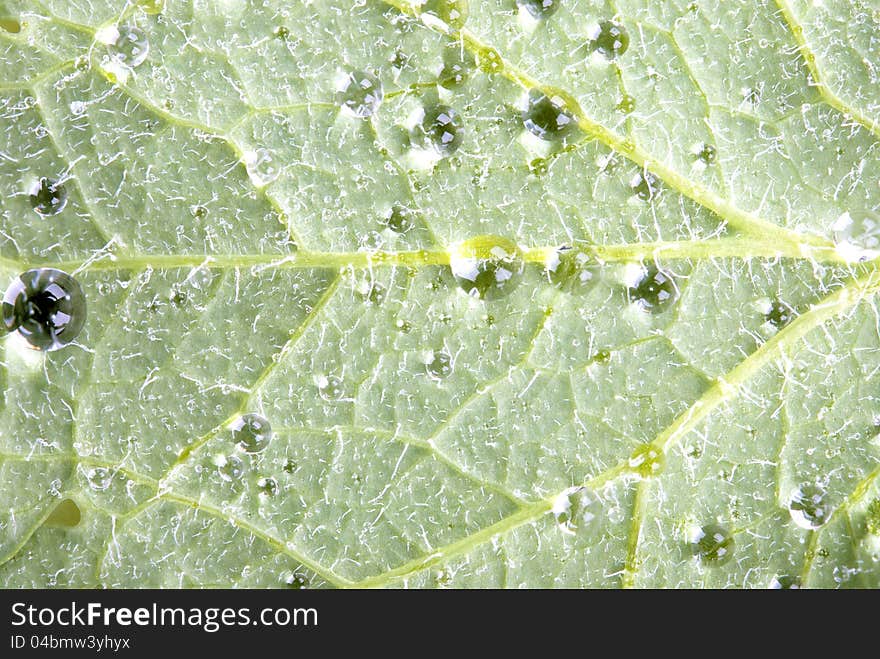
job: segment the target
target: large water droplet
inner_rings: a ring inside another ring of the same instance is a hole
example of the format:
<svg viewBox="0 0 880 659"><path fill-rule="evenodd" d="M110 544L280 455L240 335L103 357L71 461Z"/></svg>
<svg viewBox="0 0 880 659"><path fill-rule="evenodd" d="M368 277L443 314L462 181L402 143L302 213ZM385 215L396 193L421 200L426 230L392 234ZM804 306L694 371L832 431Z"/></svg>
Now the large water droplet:
<svg viewBox="0 0 880 659"><path fill-rule="evenodd" d="M442 104L425 109L422 119L411 131L411 139L414 144L426 149L431 149L442 156L448 156L459 148L463 139L464 126L459 114L452 108Z"/></svg>
<svg viewBox="0 0 880 659"><path fill-rule="evenodd" d="M59 181L42 177L34 185L29 192L29 199L32 207L39 215L46 216L50 216L55 215L61 212L67 204L68 194L64 185Z"/></svg>
<svg viewBox="0 0 880 659"><path fill-rule="evenodd" d="M580 250L572 249L560 249L554 251L545 262L545 272L549 280L558 287L573 293L586 292L598 281L600 270L598 264L586 253Z"/></svg>
<svg viewBox="0 0 880 659"><path fill-rule="evenodd" d="M577 125L575 119L565 108L564 102L558 98L551 98L538 89L530 90L526 109L522 112L522 120L526 129L532 134L545 141L562 140L571 135L575 130Z"/></svg>
<svg viewBox="0 0 880 659"><path fill-rule="evenodd" d="M452 370L452 357L444 350L439 350L432 353L429 360L425 365L426 371L429 376L434 379L439 380L451 374Z"/></svg>
<svg viewBox="0 0 880 659"><path fill-rule="evenodd" d="M580 529L595 523L601 512L601 503L595 493L585 487L572 487L561 493L553 502L552 512L559 527L566 534L573 535Z"/></svg>
<svg viewBox="0 0 880 659"><path fill-rule="evenodd" d="M444 51L443 66L438 76L438 83L445 88L453 88L461 84L465 81L476 64L472 55L459 44L455 44Z"/></svg>
<svg viewBox="0 0 880 659"><path fill-rule="evenodd" d="M629 300L645 312L659 313L669 308L678 298L679 292L673 276L669 272L662 270L652 264L643 268L642 274L634 286L629 288Z"/></svg>
<svg viewBox="0 0 880 659"><path fill-rule="evenodd" d="M810 530L818 529L827 522L831 514L832 510L826 499L827 494L824 489L812 484L805 484L795 490L791 496L788 507L792 519L799 527Z"/></svg>
<svg viewBox="0 0 880 659"><path fill-rule="evenodd" d="M104 491L108 489L112 482L113 478L113 473L110 469L103 467L95 467L87 470L85 474L90 488L95 491Z"/></svg>
<svg viewBox="0 0 880 659"><path fill-rule="evenodd" d="M526 11L533 17L538 20L545 19L555 13L560 4L561 0L516 0L516 3L519 8Z"/></svg>
<svg viewBox="0 0 880 659"><path fill-rule="evenodd" d="M246 453L254 454L265 450L273 438L273 433L269 421L257 413L248 413L237 419L231 426L233 441Z"/></svg>
<svg viewBox="0 0 880 659"><path fill-rule="evenodd" d="M691 551L704 565L712 567L723 565L732 558L734 547L734 538L728 530L718 524L707 524L698 529L690 541Z"/></svg>
<svg viewBox="0 0 880 659"><path fill-rule="evenodd" d="M264 148L259 148L254 151L246 152L243 157L249 178L256 187L261 188L271 183L278 178L280 171L274 160L271 152Z"/></svg>
<svg viewBox="0 0 880 659"><path fill-rule="evenodd" d="M513 290L521 278L524 267L524 261L521 252L515 244L507 239L496 236L486 235L467 240L454 246L450 254L450 268L460 287L472 297L488 300L498 299L505 296Z"/></svg>
<svg viewBox="0 0 880 659"><path fill-rule="evenodd" d="M628 48L630 40L626 28L618 22L608 20L600 22L591 43L593 49L603 55L607 59L612 60L625 53Z"/></svg>
<svg viewBox="0 0 880 659"><path fill-rule="evenodd" d="M114 59L120 63L130 68L134 68L143 63L147 58L150 46L146 35L141 29L131 26L119 26L118 35L113 43L108 45L108 49Z"/></svg>
<svg viewBox="0 0 880 659"><path fill-rule="evenodd" d="M865 210L863 211L848 211L839 216L832 226L835 242L862 250L875 251L880 250L880 213Z"/></svg>
<svg viewBox="0 0 880 659"><path fill-rule="evenodd" d="M81 331L86 319L86 299L79 284L68 274L57 269L45 268L26 271L17 277L6 291L2 305L2 323L8 332L17 331L35 348L48 351L56 350L71 343Z"/></svg>
<svg viewBox="0 0 880 659"><path fill-rule="evenodd" d="M219 476L225 481L231 482L240 479L244 472L244 464L238 456L234 455L222 455L217 458L215 462L217 467Z"/></svg>
<svg viewBox="0 0 880 659"><path fill-rule="evenodd" d="M636 448L631 455L628 461L628 467L633 471L645 478L649 478L657 475L662 472L665 465L665 458L662 450L650 443L646 443Z"/></svg>
<svg viewBox="0 0 880 659"><path fill-rule="evenodd" d="M345 74L337 87L336 100L344 112L356 118L367 118L373 115L378 109L384 97L383 87L380 81L373 75L364 71L356 70Z"/></svg>

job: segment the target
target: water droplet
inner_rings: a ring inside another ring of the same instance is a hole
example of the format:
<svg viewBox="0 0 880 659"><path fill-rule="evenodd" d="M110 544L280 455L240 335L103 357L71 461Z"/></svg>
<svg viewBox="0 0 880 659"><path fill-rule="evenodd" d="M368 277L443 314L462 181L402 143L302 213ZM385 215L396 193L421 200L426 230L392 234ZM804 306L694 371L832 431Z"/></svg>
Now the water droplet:
<svg viewBox="0 0 880 659"><path fill-rule="evenodd" d="M291 474L295 472L298 466L296 462L291 459L287 459L284 463L282 468L285 473Z"/></svg>
<svg viewBox="0 0 880 659"><path fill-rule="evenodd" d="M207 216L209 211L205 206L199 205L194 205L189 208L191 213L194 218L201 219Z"/></svg>
<svg viewBox="0 0 880 659"><path fill-rule="evenodd" d="M234 455L223 456L221 455L215 461L220 477L225 481L231 482L240 479L244 471L244 466L242 461L238 456Z"/></svg>
<svg viewBox="0 0 880 659"><path fill-rule="evenodd" d="M138 0L138 4L145 13L154 15L162 12L165 5L165 0Z"/></svg>
<svg viewBox="0 0 880 659"><path fill-rule="evenodd" d="M108 468L100 467L94 467L96 468L91 468L86 471L86 478L91 489L95 491L106 491L111 484L113 479L113 474Z"/></svg>
<svg viewBox="0 0 880 659"><path fill-rule="evenodd" d="M44 525L50 527L59 527L70 528L75 527L80 523L82 515L79 506L71 499L64 499L57 505L45 520Z"/></svg>
<svg viewBox="0 0 880 659"><path fill-rule="evenodd" d="M522 114L522 120L526 129L532 134L545 141L562 140L568 137L576 128L575 118L565 109L564 103L561 99L549 97L536 88L529 91L528 105Z"/></svg>
<svg viewBox="0 0 880 659"><path fill-rule="evenodd" d="M118 35L113 43L108 46L108 50L116 61L130 68L134 68L146 61L149 51L149 43L146 35L140 28L129 26L120 26L118 30Z"/></svg>
<svg viewBox="0 0 880 659"><path fill-rule="evenodd" d="M616 107L617 110L625 114L629 114L635 111L636 105L636 99L629 95L624 95L618 103Z"/></svg>
<svg viewBox="0 0 880 659"><path fill-rule="evenodd" d="M501 56L498 51L490 47L486 47L479 50L477 56L477 64L481 71L490 74L500 72L503 68L503 61Z"/></svg>
<svg viewBox="0 0 880 659"><path fill-rule="evenodd" d="M244 453L254 454L265 450L273 438L273 433L269 421L257 413L249 413L241 416L230 426L233 440Z"/></svg>
<svg viewBox="0 0 880 659"><path fill-rule="evenodd" d="M628 290L630 301L639 307L643 312L660 313L669 308L678 298L679 292L673 276L669 272L662 270L652 264L647 267L643 266L641 277L635 285Z"/></svg>
<svg viewBox="0 0 880 659"><path fill-rule="evenodd" d="M373 75L364 71L356 70L346 74L337 86L336 101L343 111L356 118L367 118L373 115L378 109L384 97L383 87L380 81Z"/></svg>
<svg viewBox="0 0 880 659"><path fill-rule="evenodd" d="M559 6L561 0L516 0L516 3L519 8L526 11L533 17L538 20L545 19L555 13Z"/></svg>
<svg viewBox="0 0 880 659"><path fill-rule="evenodd" d="M55 215L61 212L67 204L68 194L64 185L59 181L43 177L32 186L29 192L29 197L32 208L41 216L50 216Z"/></svg>
<svg viewBox="0 0 880 659"><path fill-rule="evenodd" d="M555 499L551 510L561 531L570 535L574 535L580 529L595 523L601 512L601 503L595 493L584 487L572 487L564 491Z"/></svg>
<svg viewBox="0 0 880 659"><path fill-rule="evenodd" d="M290 35L290 30L286 26L282 25L276 27L273 31L273 36L278 39L283 40L287 40Z"/></svg>
<svg viewBox="0 0 880 659"><path fill-rule="evenodd" d="M656 176L649 172L645 171L641 171L634 176L629 183L634 195L643 201L651 201L657 197L660 191L660 181Z"/></svg>
<svg viewBox="0 0 880 659"><path fill-rule="evenodd" d="M86 299L78 283L68 274L56 269L45 268L26 271L17 277L6 291L2 305L2 322L8 332L17 331L36 349L50 351L58 349L71 343L81 331L86 318Z"/></svg>
<svg viewBox="0 0 880 659"><path fill-rule="evenodd" d="M789 323L793 319L795 314L793 309L787 304L780 300L773 300L770 304L765 316L767 322L768 322L777 328L781 328Z"/></svg>
<svg viewBox="0 0 880 659"><path fill-rule="evenodd" d="M249 178L256 187L261 188L271 183L278 178L280 171L275 163L271 152L264 148L259 148L254 151L246 152L243 157Z"/></svg>
<svg viewBox="0 0 880 659"><path fill-rule="evenodd" d="M630 40L626 28L618 22L608 20L600 22L591 44L593 49L601 54L607 59L612 60L625 53L628 48Z"/></svg>
<svg viewBox="0 0 880 659"><path fill-rule="evenodd" d="M399 205L392 206L389 216L383 219L383 223L392 231L398 234L403 234L415 227L415 214L413 210Z"/></svg>
<svg viewBox="0 0 880 659"><path fill-rule="evenodd" d="M717 160L717 150L715 146L704 142L699 148L696 154L697 159L707 165L714 164Z"/></svg>
<svg viewBox="0 0 880 659"><path fill-rule="evenodd" d="M611 352L606 349L601 349L594 354L591 358L592 361L598 364L605 364L610 360L611 356Z"/></svg>
<svg viewBox="0 0 880 659"><path fill-rule="evenodd" d="M869 534L876 536L880 536L880 498L871 501L866 510L866 529Z"/></svg>
<svg viewBox="0 0 880 659"><path fill-rule="evenodd" d="M722 565L729 561L732 557L734 548L734 539L728 530L718 524L707 524L698 529L691 539L690 544L692 553L699 558L704 565L714 567Z"/></svg>
<svg viewBox="0 0 880 659"><path fill-rule="evenodd" d="M792 519L799 527L810 530L818 529L827 522L832 512L831 507L826 500L826 491L816 485L806 484L795 490L791 496L788 507Z"/></svg>
<svg viewBox="0 0 880 659"><path fill-rule="evenodd" d="M777 575L770 581L769 589L801 589L801 580L799 576L781 575Z"/></svg>
<svg viewBox="0 0 880 659"><path fill-rule="evenodd" d="M316 382L320 396L326 401L331 402L335 402L341 400L344 395L343 383L341 379L334 375L324 375L316 378Z"/></svg>
<svg viewBox="0 0 880 659"><path fill-rule="evenodd" d="M590 255L580 250L568 249L560 249L553 252L545 263L545 271L551 283L562 289L572 292L584 292L588 290L598 281L599 273L599 266L591 259Z"/></svg>
<svg viewBox="0 0 880 659"><path fill-rule="evenodd" d="M309 583L306 577L296 573L288 573L283 580L286 587L290 589L305 589L309 587Z"/></svg>
<svg viewBox="0 0 880 659"><path fill-rule="evenodd" d="M355 282L354 288L357 295L363 299L364 301L377 306L383 303L387 295L387 289L381 284L373 280L369 274Z"/></svg>
<svg viewBox="0 0 880 659"><path fill-rule="evenodd" d="M411 139L413 143L426 149L432 149L441 156L448 156L457 150L460 146L463 138L464 130L463 122L457 112L451 107L444 105L438 105L425 110L422 120L414 127L411 133Z"/></svg>
<svg viewBox="0 0 880 659"><path fill-rule="evenodd" d="M450 268L460 287L470 296L481 299L492 300L503 297L512 291L520 280L524 267L522 253L514 243L504 238L488 235L467 240L454 246L450 254Z"/></svg>
<svg viewBox="0 0 880 659"><path fill-rule="evenodd" d="M460 45L455 45L445 50L443 61L443 67L438 75L438 83L445 88L452 88L462 84L466 80L474 66L473 56Z"/></svg>
<svg viewBox="0 0 880 659"><path fill-rule="evenodd" d="M467 0L427 0L423 5L422 10L423 12L434 16L447 25L453 28L458 29L462 28L466 22L468 11Z"/></svg>
<svg viewBox="0 0 880 659"><path fill-rule="evenodd" d="M662 472L665 465L665 457L662 451L649 442L636 448L631 455L628 461L628 465L630 469L645 478L655 476Z"/></svg>
<svg viewBox="0 0 880 659"><path fill-rule="evenodd" d="M831 228L834 233L835 242L843 243L866 250L880 250L880 214L872 211L848 211L839 216Z"/></svg>
<svg viewBox="0 0 880 659"><path fill-rule="evenodd" d="M278 485L276 480L270 477L260 477L257 481L257 486L261 495L264 495L268 497L275 496L278 490Z"/></svg>
<svg viewBox="0 0 880 659"><path fill-rule="evenodd" d="M444 350L440 350L432 353L430 360L425 365L426 372L432 379L439 380L451 374L453 367L452 357Z"/></svg>

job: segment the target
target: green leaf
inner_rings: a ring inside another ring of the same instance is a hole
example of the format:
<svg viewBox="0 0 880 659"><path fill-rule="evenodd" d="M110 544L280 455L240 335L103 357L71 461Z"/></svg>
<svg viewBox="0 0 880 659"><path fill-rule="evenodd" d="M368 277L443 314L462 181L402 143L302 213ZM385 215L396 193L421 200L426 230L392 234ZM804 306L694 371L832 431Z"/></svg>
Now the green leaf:
<svg viewBox="0 0 880 659"><path fill-rule="evenodd" d="M0 584L6 587L266 586L653 587L880 586L880 431L877 227L880 223L880 12L867 0L665 2L564 0L540 21L514 0L388 2L205 0L199 2L0 0L0 274L5 286L31 268L54 267L74 275L89 306L85 327L73 343L51 352L31 351L17 331L0 338Z"/></svg>

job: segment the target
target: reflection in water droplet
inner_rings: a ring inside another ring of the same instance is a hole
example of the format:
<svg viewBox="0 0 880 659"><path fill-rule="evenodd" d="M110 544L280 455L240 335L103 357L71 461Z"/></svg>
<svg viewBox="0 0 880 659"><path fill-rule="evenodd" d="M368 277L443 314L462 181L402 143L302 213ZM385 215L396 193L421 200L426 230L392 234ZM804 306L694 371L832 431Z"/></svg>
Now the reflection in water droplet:
<svg viewBox="0 0 880 659"><path fill-rule="evenodd" d="M442 86L449 89L462 84L467 78L475 65L472 55L462 45L457 43L445 50L443 60L443 67L438 75L438 83Z"/></svg>
<svg viewBox="0 0 880 659"><path fill-rule="evenodd" d="M690 542L692 553L699 558L704 565L711 567L716 567L725 564L732 558L734 547L734 539L728 530L718 524L707 524L698 529Z"/></svg>
<svg viewBox="0 0 880 659"><path fill-rule="evenodd" d="M545 19L555 13L560 4L561 0L516 0L517 6L522 10L527 11L530 15L536 19Z"/></svg>
<svg viewBox="0 0 880 659"><path fill-rule="evenodd" d="M552 512L561 531L570 535L575 535L578 530L595 523L601 512L601 503L595 493L584 487L572 487L561 493L553 502Z"/></svg>
<svg viewBox="0 0 880 659"><path fill-rule="evenodd" d="M673 276L669 272L662 270L652 264L643 268L641 276L634 286L630 287L628 293L631 302L639 307L643 312L660 313L669 308L678 298L679 292Z"/></svg>
<svg viewBox="0 0 880 659"><path fill-rule="evenodd" d="M636 99L629 95L624 95L618 103L616 109L625 114L629 114L635 111L636 105Z"/></svg>
<svg viewBox="0 0 880 659"><path fill-rule="evenodd" d="M146 35L141 29L131 26L120 26L115 42L109 45L108 49L114 59L120 63L130 68L134 68L143 63L147 58L150 46Z"/></svg>
<svg viewBox="0 0 880 659"><path fill-rule="evenodd" d="M574 132L577 124L574 118L565 108L564 103L561 99L549 97L538 89L531 89L529 93L527 106L522 115L522 120L525 127L530 133L545 141L563 140Z"/></svg>
<svg viewBox="0 0 880 659"><path fill-rule="evenodd" d="M223 456L221 455L215 461L220 477L226 481L234 481L240 479L244 471L244 466L242 461L238 456L234 455Z"/></svg>
<svg viewBox="0 0 880 659"><path fill-rule="evenodd" d="M488 300L498 299L507 295L514 289L521 278L524 267L524 261L521 252L515 244L507 239L496 236L486 235L467 240L453 247L450 254L450 268L460 287L469 295L476 298Z"/></svg>
<svg viewBox="0 0 880 659"><path fill-rule="evenodd" d="M777 328L781 328L789 323L794 317L794 310L787 304L780 300L772 300L765 315L765 320Z"/></svg>
<svg viewBox="0 0 880 659"><path fill-rule="evenodd" d="M55 215L61 212L67 204L68 194L64 185L59 181L42 177L33 186L29 192L29 198L31 206L40 216L50 216Z"/></svg>
<svg viewBox="0 0 880 659"><path fill-rule="evenodd" d="M261 495L264 495L268 497L275 496L278 490L278 485L275 479L268 477L260 477L257 481L257 486Z"/></svg>
<svg viewBox="0 0 880 659"><path fill-rule="evenodd" d="M426 0L422 6L422 11L427 14L434 16L447 25L458 30L463 27L467 19L468 9L467 0Z"/></svg>
<svg viewBox="0 0 880 659"><path fill-rule="evenodd" d="M442 156L448 156L459 148L463 139L464 131L463 123L459 115L453 108L441 104L424 110L423 118L411 131L411 141L416 145L426 149L431 149Z"/></svg>
<svg viewBox="0 0 880 659"><path fill-rule="evenodd" d="M86 299L79 284L68 274L56 269L46 268L25 271L11 283L4 296L1 309L3 325L8 332L17 331L36 349L48 351L56 350L71 343L82 330L86 317Z"/></svg>
<svg viewBox="0 0 880 659"><path fill-rule="evenodd" d="M628 465L631 470L646 478L658 475L663 470L665 463L665 458L662 451L652 444L648 443L635 448L628 461Z"/></svg>
<svg viewBox="0 0 880 659"><path fill-rule="evenodd" d="M373 115L378 109L384 97L383 87L378 78L365 71L356 70L345 74L337 87L336 102L349 115L358 118L367 118Z"/></svg>
<svg viewBox="0 0 880 659"><path fill-rule="evenodd" d="M426 371L429 376L434 379L439 380L449 375L452 371L453 365L451 356L444 350L433 352L430 360L425 365Z"/></svg>
<svg viewBox="0 0 880 659"><path fill-rule="evenodd" d="M600 23L591 44L593 49L601 54L607 59L612 60L625 53L628 48L630 40L627 30L622 24L612 21L605 20Z"/></svg>
<svg viewBox="0 0 880 659"><path fill-rule="evenodd" d="M799 527L810 530L818 529L826 523L831 515L832 509L826 499L827 494L824 489L812 484L805 484L795 490L791 496L788 507L792 519Z"/></svg>
<svg viewBox="0 0 880 659"><path fill-rule="evenodd" d="M582 251L574 249L558 249L551 254L545 262L545 272L550 282L562 289L575 293L588 291L598 280L600 271L598 264L591 259L590 255Z"/></svg>
<svg viewBox="0 0 880 659"><path fill-rule="evenodd" d="M880 250L880 214L872 211L848 211L839 216L832 226L836 243L863 250L874 251Z"/></svg>
<svg viewBox="0 0 880 659"><path fill-rule="evenodd" d="M96 468L91 468L86 471L86 478L91 489L95 491L103 491L108 489L112 482L113 478L113 474L108 468L100 467L94 467Z"/></svg>
<svg viewBox="0 0 880 659"><path fill-rule="evenodd" d="M256 187L261 188L271 183L278 178L280 171L275 163L271 152L264 148L259 148L254 151L246 152L243 157L249 178Z"/></svg>
<svg viewBox="0 0 880 659"><path fill-rule="evenodd" d="M716 147L705 142L699 149L696 154L696 157L706 165L714 164L717 159L717 151Z"/></svg>
<svg viewBox="0 0 880 659"><path fill-rule="evenodd" d="M296 573L289 573L284 576L283 580L286 587L290 589L305 589L309 587L309 583L306 577Z"/></svg>
<svg viewBox="0 0 880 659"><path fill-rule="evenodd" d="M392 207L389 215L382 222L392 231L398 234L403 234L412 229L415 225L415 213L411 209L398 205Z"/></svg>
<svg viewBox="0 0 880 659"><path fill-rule="evenodd" d="M315 380L318 388L319 394L325 401L334 402L341 400L344 395L343 383L341 379L334 375L323 375L317 377Z"/></svg>
<svg viewBox="0 0 880 659"><path fill-rule="evenodd" d="M659 195L661 188L659 179L651 173L646 171L640 171L630 180L630 186L633 193L637 198L643 201L651 201Z"/></svg>
<svg viewBox="0 0 880 659"><path fill-rule="evenodd" d="M273 438L273 433L269 421L257 413L249 413L241 416L230 426L233 440L244 452L254 454L265 450Z"/></svg>
<svg viewBox="0 0 880 659"><path fill-rule="evenodd" d="M773 578L770 583L769 589L801 589L801 580L799 576L779 575Z"/></svg>

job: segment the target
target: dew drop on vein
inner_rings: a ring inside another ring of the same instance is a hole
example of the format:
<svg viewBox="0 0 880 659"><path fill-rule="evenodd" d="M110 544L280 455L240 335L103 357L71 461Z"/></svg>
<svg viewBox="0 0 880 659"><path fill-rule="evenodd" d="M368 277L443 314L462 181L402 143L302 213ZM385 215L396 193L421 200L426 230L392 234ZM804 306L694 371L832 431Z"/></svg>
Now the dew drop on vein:
<svg viewBox="0 0 880 659"><path fill-rule="evenodd" d="M595 524L601 514L601 503L597 495L587 487L570 487L554 499L551 511L560 530L564 533L570 535L575 535L578 531Z"/></svg>
<svg viewBox="0 0 880 659"><path fill-rule="evenodd" d="M9 332L17 331L33 348L45 351L53 351L70 344L81 333L86 317L86 301L84 293L76 280L64 271L48 268L29 270L19 275L6 290L0 311L4 328Z"/></svg>
<svg viewBox="0 0 880 659"><path fill-rule="evenodd" d="M115 41L108 46L111 56L119 63L130 68L135 68L144 62L148 55L150 47L147 36L141 29L131 26L120 26Z"/></svg>
<svg viewBox="0 0 880 659"><path fill-rule="evenodd" d="M550 282L559 288L574 293L583 293L591 289L594 284L598 281L600 272L599 265L586 252L576 249L561 248L554 251L549 255L544 264L545 274Z"/></svg>
<svg viewBox="0 0 880 659"><path fill-rule="evenodd" d="M230 427L234 443L245 453L254 454L259 453L266 449L274 436L269 421L261 415L254 413L247 413L238 418Z"/></svg>
<svg viewBox="0 0 880 659"><path fill-rule="evenodd" d="M674 277L670 273L651 264L647 267L643 266L641 276L634 285L628 290L630 301L643 311L653 313L659 313L668 309L677 300L679 293Z"/></svg>
<svg viewBox="0 0 880 659"><path fill-rule="evenodd" d="M42 177L32 186L28 193L31 206L36 213L42 216L49 216L56 215L64 209L67 203L68 195L66 188L60 181Z"/></svg>
<svg viewBox="0 0 880 659"><path fill-rule="evenodd" d="M413 144L422 148L435 151L439 155L444 157L452 154L460 147L464 134L464 124L456 110L446 105L441 104L424 109L422 119L413 127L410 137Z"/></svg>
<svg viewBox="0 0 880 659"><path fill-rule="evenodd" d="M364 71L356 70L346 73L341 77L337 86L336 101L343 111L353 117L362 119L371 117L378 109L384 97L383 86L376 76Z"/></svg>
<svg viewBox="0 0 880 659"><path fill-rule="evenodd" d="M517 286L524 270L524 261L521 251L514 243L502 237L487 235L470 239L453 246L450 255L450 269L458 284L469 296L485 300L495 300L506 296Z"/></svg>
<svg viewBox="0 0 880 659"><path fill-rule="evenodd" d="M421 7L423 13L434 16L443 23L453 28L458 29L462 28L467 20L468 10L468 5L467 0L426 0Z"/></svg>
<svg viewBox="0 0 880 659"><path fill-rule="evenodd" d="M665 457L662 450L650 443L646 443L636 448L631 455L628 461L628 468L644 478L649 478L657 475L661 473L665 465Z"/></svg>
<svg viewBox="0 0 880 659"><path fill-rule="evenodd" d="M526 129L533 135L544 141L564 140L574 132L577 124L573 116L566 110L564 102L560 99L555 97L549 97L539 89L531 89L529 93L527 102L521 118Z"/></svg>
<svg viewBox="0 0 880 659"><path fill-rule="evenodd" d="M718 567L728 562L732 557L735 544L732 534L722 526L713 523L705 525L696 530L690 541L690 545L693 555L697 556L701 563L709 567Z"/></svg>
<svg viewBox="0 0 880 659"><path fill-rule="evenodd" d="M819 528L827 522L831 514L832 510L827 500L827 492L819 486L811 484L805 484L796 489L791 495L788 506L790 515L795 524L802 528L809 530L814 530Z"/></svg>

